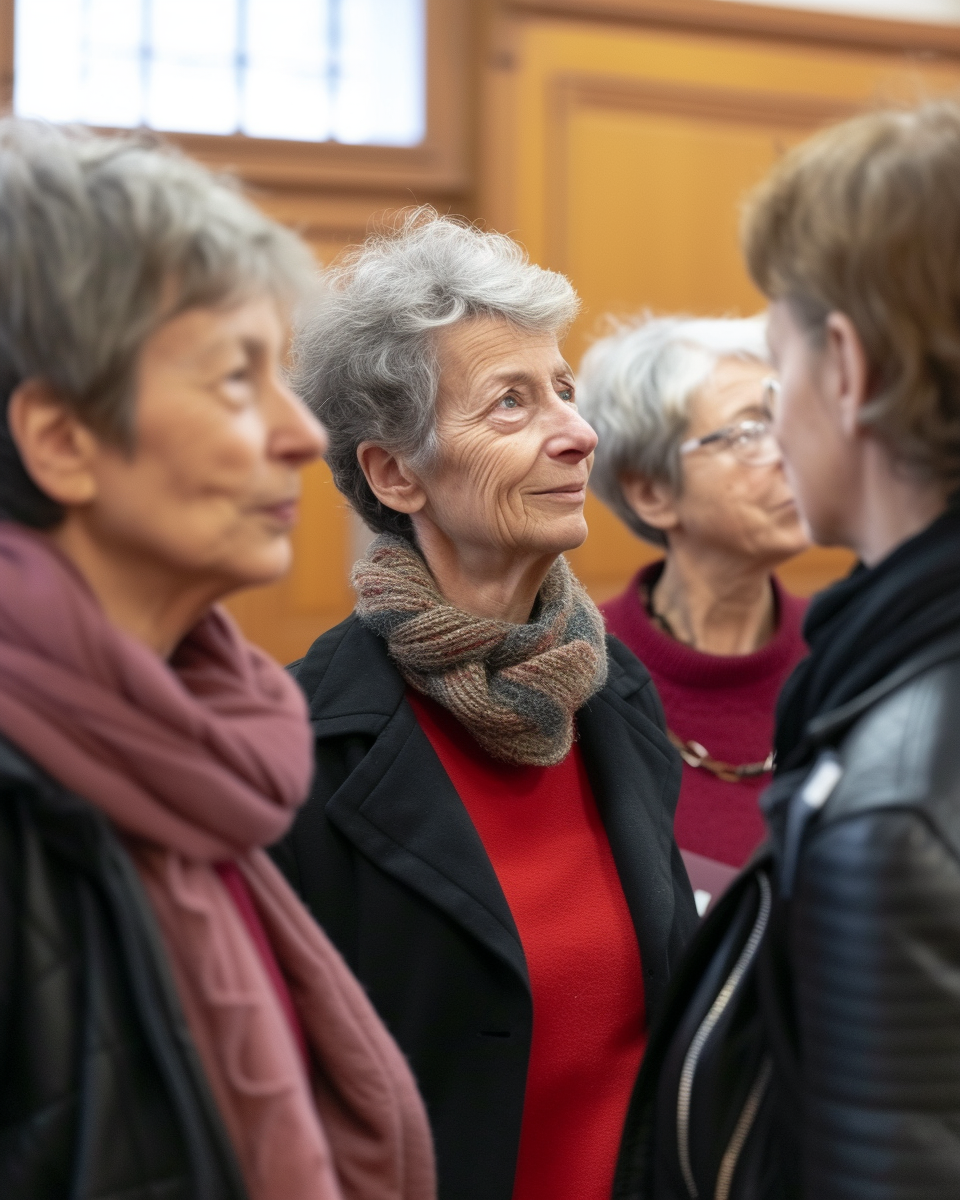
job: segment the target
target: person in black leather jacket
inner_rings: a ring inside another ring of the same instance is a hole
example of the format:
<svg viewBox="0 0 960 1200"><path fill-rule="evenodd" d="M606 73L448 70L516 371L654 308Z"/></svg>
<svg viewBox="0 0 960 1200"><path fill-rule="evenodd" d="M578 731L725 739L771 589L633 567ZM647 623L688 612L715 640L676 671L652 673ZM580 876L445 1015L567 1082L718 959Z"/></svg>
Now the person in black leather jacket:
<svg viewBox="0 0 960 1200"><path fill-rule="evenodd" d="M960 105L938 101L914 110L867 114L824 133L789 154L754 195L744 223L745 253L754 279L770 299L769 340L781 383L775 428L798 503L817 543L852 547L860 561L851 576L814 600L804 627L811 651L780 696L776 741L778 779L766 801L782 894L789 891L782 792L797 793L826 749L837 757L827 786L813 789L777 951L786 963L799 1057L798 1092L791 1120L799 1149L799 1170L769 1193L821 1200L948 1200L960 1192L960 613Z"/></svg>

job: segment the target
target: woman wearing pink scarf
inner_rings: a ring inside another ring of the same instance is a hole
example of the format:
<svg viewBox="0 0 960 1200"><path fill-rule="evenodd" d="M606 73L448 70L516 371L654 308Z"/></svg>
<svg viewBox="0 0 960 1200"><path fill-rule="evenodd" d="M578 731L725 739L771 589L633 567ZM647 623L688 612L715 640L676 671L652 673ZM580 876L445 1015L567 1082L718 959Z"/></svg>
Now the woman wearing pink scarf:
<svg viewBox="0 0 960 1200"><path fill-rule="evenodd" d="M311 741L300 691L275 664L245 641L215 601L236 588L275 580L288 566L300 468L324 451L324 433L282 381L289 313L312 279L309 258L299 242L205 172L180 158L138 145L8 120L0 124L0 901L0 1195L233 1200L432 1200L433 1166L425 1115L407 1066L347 969L262 851L289 827L310 782Z"/></svg>

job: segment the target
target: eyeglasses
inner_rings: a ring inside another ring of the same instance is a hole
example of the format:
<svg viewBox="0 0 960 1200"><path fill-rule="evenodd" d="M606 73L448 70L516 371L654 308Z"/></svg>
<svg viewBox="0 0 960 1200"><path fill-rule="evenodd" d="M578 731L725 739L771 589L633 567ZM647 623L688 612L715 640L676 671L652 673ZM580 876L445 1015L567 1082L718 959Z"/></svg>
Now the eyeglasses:
<svg viewBox="0 0 960 1200"><path fill-rule="evenodd" d="M764 379L761 385L762 390L761 395L761 402L764 408L775 414L779 406L781 397L781 384L778 378L772 376Z"/></svg>
<svg viewBox="0 0 960 1200"><path fill-rule="evenodd" d="M717 445L720 449L729 451L737 461L744 465L753 466L771 465L781 460L781 451L772 431L772 416L780 396L780 381L773 376L762 380L761 402L763 409L771 413L770 419L745 419L712 432L702 437L689 439L680 444L679 453L684 456L708 445Z"/></svg>
<svg viewBox="0 0 960 1200"><path fill-rule="evenodd" d="M699 438L688 439L679 446L680 455L690 454L704 446L714 444L730 452L737 461L744 465L753 466L771 465L781 460L781 452L778 444L772 433L771 422L764 420L746 419Z"/></svg>

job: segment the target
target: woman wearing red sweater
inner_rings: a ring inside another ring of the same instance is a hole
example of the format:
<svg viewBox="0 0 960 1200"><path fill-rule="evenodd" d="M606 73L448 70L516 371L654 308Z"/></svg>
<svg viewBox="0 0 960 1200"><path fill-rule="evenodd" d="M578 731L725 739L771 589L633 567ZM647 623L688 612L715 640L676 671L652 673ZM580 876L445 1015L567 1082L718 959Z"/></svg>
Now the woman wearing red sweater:
<svg viewBox="0 0 960 1200"><path fill-rule="evenodd" d="M782 684L806 651L800 628L806 602L788 594L772 574L774 567L807 547L807 536L785 478L779 450L771 432L770 391L776 386L767 357L764 320L702 320L661 317L625 326L589 349L581 368L581 410L600 436L591 487L637 535L666 549L665 557L640 571L623 594L601 606L609 629L636 653L653 677L664 706L671 737L686 762L674 829L702 907L748 858L764 835L757 794L770 781L774 706Z"/></svg>
<svg viewBox="0 0 960 1200"><path fill-rule="evenodd" d="M556 341L578 308L568 280L528 263L515 242L422 213L391 237L370 240L333 278L330 297L299 345L302 390L330 430L329 460L337 485L378 536L355 571L356 612L318 640L294 671L309 700L318 763L311 799L275 856L356 973L414 1068L434 1128L441 1200L609 1200L624 1122L647 1033L677 957L697 921L693 898L671 830L681 771L649 674L622 644L604 636L602 619L561 555L586 538L583 505L596 436L576 410L573 378Z"/></svg>

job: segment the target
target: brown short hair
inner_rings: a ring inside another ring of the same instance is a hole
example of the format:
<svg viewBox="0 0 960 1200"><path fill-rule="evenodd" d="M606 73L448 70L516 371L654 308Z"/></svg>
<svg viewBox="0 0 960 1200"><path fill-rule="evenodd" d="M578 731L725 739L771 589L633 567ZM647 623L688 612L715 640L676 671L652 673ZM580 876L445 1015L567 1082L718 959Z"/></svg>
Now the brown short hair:
<svg viewBox="0 0 960 1200"><path fill-rule="evenodd" d="M861 420L921 479L960 480L960 103L939 100L909 111L884 111L862 115L823 132L789 152L749 198L742 227L743 250L753 279L770 300L784 300L815 340L831 311L841 311L852 321L862 340L872 371L872 397L864 407Z"/></svg>

